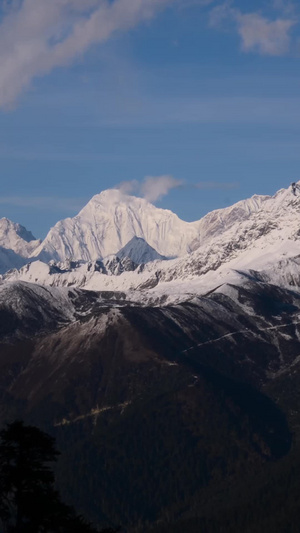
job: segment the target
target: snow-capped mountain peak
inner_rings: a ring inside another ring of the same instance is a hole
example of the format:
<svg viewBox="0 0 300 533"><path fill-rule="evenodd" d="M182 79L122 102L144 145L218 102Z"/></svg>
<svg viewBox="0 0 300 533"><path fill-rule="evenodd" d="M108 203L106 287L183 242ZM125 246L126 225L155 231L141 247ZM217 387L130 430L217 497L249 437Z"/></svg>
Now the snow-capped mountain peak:
<svg viewBox="0 0 300 533"><path fill-rule="evenodd" d="M12 250L20 255L25 257L29 257L34 250L41 241L35 239L31 232L21 225L17 223L11 221L5 217L0 219L0 246L6 249Z"/></svg>
<svg viewBox="0 0 300 533"><path fill-rule="evenodd" d="M250 199L241 201L230 207L213 211L198 221L192 222L185 222L169 210L158 208L142 198L128 195L117 189L109 189L94 196L82 210L73 218L68 218L57 223L50 231L33 256L44 261L54 260L63 261L67 259L93 261L116 253L135 237L143 239L160 255L166 257L178 257L194 250L206 243L214 236L223 232L236 223L246 220L265 205L270 197L266 196L254 196Z"/></svg>
<svg viewBox="0 0 300 533"><path fill-rule="evenodd" d="M116 255L120 260L126 257L130 258L135 264L141 264L150 262L158 260L165 260L166 258L158 253L155 249L148 244L143 238L134 236Z"/></svg>
<svg viewBox="0 0 300 533"><path fill-rule="evenodd" d="M15 223L4 217L0 219L0 274L12 268L19 268L26 263L28 259L39 245L40 245L41 241L35 239L31 233L26 228L19 224Z"/></svg>
<svg viewBox="0 0 300 533"><path fill-rule="evenodd" d="M198 236L198 223L191 223L180 220L177 215L168 210L158 208L142 198L127 195L116 189L111 189L94 196L77 216L60 221L52 228L39 248L35 251L34 256L42 260L50 260L63 261L68 258L87 260L96 260L118 252L122 248L134 237L142 238L161 255L170 257L182 255L188 251L189 243Z"/></svg>
<svg viewBox="0 0 300 533"><path fill-rule="evenodd" d="M171 291L202 291L222 284L227 273L234 270L270 271L273 264L285 265L285 259L291 259L300 254L300 232L299 225L300 203L300 181L298 190L291 187L279 191L273 196L254 196L226 208L213 211L198 221L190 223L182 221L170 211L157 208L145 200L127 195L118 190L107 190L93 197L77 216L58 222L35 252L31 260L53 261L51 269L41 263L8 274L2 279L27 281L56 285L75 285L95 290L134 290L155 292L161 296ZM169 261L160 260L171 256L178 256ZM293 280L298 278L293 273Z"/></svg>

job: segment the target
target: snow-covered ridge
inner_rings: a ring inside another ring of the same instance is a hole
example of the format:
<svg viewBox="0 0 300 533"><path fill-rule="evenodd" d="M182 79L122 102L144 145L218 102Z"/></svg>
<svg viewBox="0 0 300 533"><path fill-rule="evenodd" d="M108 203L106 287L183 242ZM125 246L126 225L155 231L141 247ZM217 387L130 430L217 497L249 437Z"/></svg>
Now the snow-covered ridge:
<svg viewBox="0 0 300 533"><path fill-rule="evenodd" d="M34 236L22 226L19 224L11 222L8 218L0 218L0 247L11 250L23 257L27 258L31 256L36 248L41 242L40 240L36 240Z"/></svg>
<svg viewBox="0 0 300 533"><path fill-rule="evenodd" d="M231 207L214 211L196 222L186 222L170 211L158 208L143 199L127 195L118 190L111 189L94 196L77 216L60 221L51 229L43 242L36 240L25 228L6 219L0 219L0 274L12 268L19 268L29 260L33 261L38 259L47 262L51 260L59 261L72 260L95 261L119 252L125 247L124 256L130 257L136 263L146 262L159 259L182 256L202 246L214 236L221 233L236 223L249 218L253 212L256 212L269 197L255 196L250 199L241 201ZM1 252L2 249L9 250L14 253Z"/></svg>
<svg viewBox="0 0 300 533"><path fill-rule="evenodd" d="M36 248L40 245L41 241L34 238L32 234L19 224L11 222L8 218L0 218L0 274L12 268L19 268L24 265L34 252Z"/></svg>
<svg viewBox="0 0 300 533"><path fill-rule="evenodd" d="M246 272L250 270L260 273L261 279L284 286L299 287L299 274L297 277L298 260L293 258L300 254L300 233L299 229L300 209L300 196L294 196L290 188L281 190L273 197L254 197L247 201L242 201L229 208L212 212L198 222L198 227L202 227L201 239L193 252L169 261L156 260L140 266L136 265L141 258L140 252L146 250L149 259L152 249L156 258L158 254L140 238L135 238L119 252L120 257L112 255L101 261L83 261L46 264L40 261L6 274L3 279L7 281L21 280L55 286L75 286L93 290L101 290L135 292L135 299L154 302L175 301L197 294L202 294L229 281L236 271Z"/></svg>
<svg viewBox="0 0 300 533"><path fill-rule="evenodd" d="M120 191L106 191L93 198L77 217L59 223L65 229L61 234L57 233L57 225L35 252L30 264L20 269L9 272L2 277L6 282L19 280L55 286L76 286L91 290L128 291L139 292L141 300L157 301L178 295L202 294L223 283L235 271L245 271L269 272L268 282L272 282L272 275L277 264L277 277L284 286L290 285L290 276L278 272L293 266L294 287L298 287L296 271L298 264L295 257L300 254L300 196L293 194L292 188L279 190L274 196L256 196L227 208L211 212L197 222L185 223L169 211L159 210L144 200L123 195ZM181 247L184 238L191 253L166 261L143 237L134 236L115 254L96 260L84 259L90 255L92 242L95 246L94 252L109 245L108 235L117 234L121 241L121 230L129 235L127 220L135 221L138 228L155 228L156 241L162 237L161 228L157 222L157 214L170 223L175 220L177 229L174 234L171 230L165 237L165 245L174 244L177 236ZM62 261L52 260L47 264L45 260L57 238L57 249L62 246L58 255L66 253L65 242L67 235L70 240L70 250L76 248L79 255L81 249L83 257L77 260L66 258ZM177 225L188 224L195 236L188 246L187 234L179 232ZM81 231L82 238L78 240L72 234L72 230ZM45 253L44 261L38 260ZM64 231L69 224L69 231ZM97 240L100 234L103 239Z"/></svg>
<svg viewBox="0 0 300 533"><path fill-rule="evenodd" d="M174 257L181 256L195 249L214 235L223 231L238 221L246 219L254 212L258 210L267 197L256 197L252 199L239 202L232 207L219 210L210 213L200 220L195 222L186 222L182 220L175 214L168 210L157 208L144 199L127 195L118 190L111 189L103 192L93 197L77 216L60 221L50 231L43 242L35 251L33 256L45 261L52 259L60 261L67 259L92 261L116 253L128 243L134 237L142 238L159 254L166 257Z"/></svg>
<svg viewBox="0 0 300 533"><path fill-rule="evenodd" d="M197 222L186 222L182 220L175 214L168 210L158 208L143 199L127 195L118 190L113 189L105 191L93 197L77 216L60 221L51 229L43 242L33 240L33 236L24 228L5 219L0 220L0 246L12 250L22 257L47 261L51 260L62 261L68 259L77 260L94 261L118 252L134 238L144 239L149 246L157 252L156 259L163 257L174 257L181 256L195 249L204 243L214 235L233 225L238 221L247 219L254 212L258 210L268 197L256 196L248 200L241 201L231 207L214 211L208 214ZM137 253L137 245L134 252Z"/></svg>

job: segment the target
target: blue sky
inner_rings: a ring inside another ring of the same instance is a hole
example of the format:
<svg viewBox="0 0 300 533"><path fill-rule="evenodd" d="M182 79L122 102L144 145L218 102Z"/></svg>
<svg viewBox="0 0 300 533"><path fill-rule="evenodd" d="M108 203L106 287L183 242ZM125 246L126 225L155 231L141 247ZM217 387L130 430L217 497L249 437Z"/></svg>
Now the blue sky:
<svg viewBox="0 0 300 533"><path fill-rule="evenodd" d="M0 146L1 168L0 215L22 223L38 237L43 237L57 220L74 215L94 194L124 182L126 191L145 196L158 206L170 209L186 220L198 219L212 209L224 207L253 194L271 194L299 179L300 147L300 11L296 2L273 0L247 2L202 0L42 0L1 0L0 5Z"/></svg>

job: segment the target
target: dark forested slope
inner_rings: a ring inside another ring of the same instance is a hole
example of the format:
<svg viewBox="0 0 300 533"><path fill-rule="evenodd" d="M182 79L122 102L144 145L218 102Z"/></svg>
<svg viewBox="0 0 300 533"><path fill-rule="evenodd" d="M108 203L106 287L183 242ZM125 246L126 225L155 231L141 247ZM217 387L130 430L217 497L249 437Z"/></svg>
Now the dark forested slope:
<svg viewBox="0 0 300 533"><path fill-rule="evenodd" d="M55 291L24 283L10 284L0 305L0 424L22 417L25 421L39 426L54 435L62 455L58 463L57 478L63 499L96 523L120 524L132 531L144 531L151 526L157 531L259 531L271 524L283 520L282 502L288 501L292 532L300 461L298 455L299 353L300 297L296 293L263 283L250 280L240 286L226 286L208 295L176 306L162 307L142 307L126 301L122 294L100 294L76 290Z"/></svg>

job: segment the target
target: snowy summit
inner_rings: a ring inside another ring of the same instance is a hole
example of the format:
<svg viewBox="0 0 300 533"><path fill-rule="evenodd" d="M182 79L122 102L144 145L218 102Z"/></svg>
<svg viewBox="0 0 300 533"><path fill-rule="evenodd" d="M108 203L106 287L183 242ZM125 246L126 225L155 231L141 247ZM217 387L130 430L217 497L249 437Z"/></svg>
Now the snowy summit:
<svg viewBox="0 0 300 533"><path fill-rule="evenodd" d="M7 253L16 254L16 250L30 254L31 245L33 250L29 263L22 255L20 264L16 259L14 269L3 276L4 281L22 280L46 285L82 287L95 290L126 291L134 290L136 294L145 292L152 297L174 294L198 294L214 288L223 283L238 272L256 272L256 276L270 281L276 273L276 283L297 286L299 278L297 271L299 262L297 258L300 254L300 231L299 227L300 195L297 189L290 187L279 191L273 196L255 196L226 208L213 211L198 221L190 223L181 220L170 211L157 208L143 199L123 194L118 190L109 190L93 197L76 217L60 221L52 228L43 242L31 241L27 242L20 237L12 223L2 223L1 241ZM5 272L5 262L1 268ZM11 229L4 232L3 227Z"/></svg>

